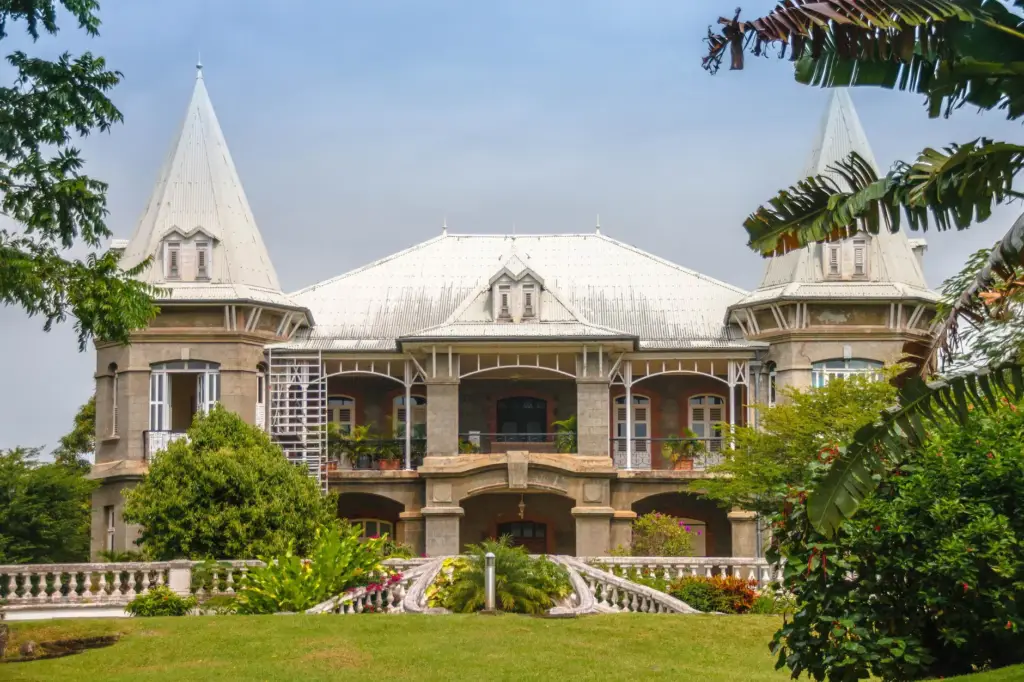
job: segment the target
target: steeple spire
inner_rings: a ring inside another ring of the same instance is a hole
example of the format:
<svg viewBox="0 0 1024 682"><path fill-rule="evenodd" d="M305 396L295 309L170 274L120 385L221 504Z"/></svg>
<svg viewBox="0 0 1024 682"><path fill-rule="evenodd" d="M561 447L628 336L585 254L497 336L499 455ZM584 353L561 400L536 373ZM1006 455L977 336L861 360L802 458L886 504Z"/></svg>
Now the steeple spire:
<svg viewBox="0 0 1024 682"><path fill-rule="evenodd" d="M253 215L205 86L201 61L197 60L193 92L181 127L161 170L146 207L122 256L124 265L131 266L151 256L154 262L140 278L147 282L172 290L170 298L234 300L255 298L272 302L285 302L275 271ZM181 273L177 263L172 272L163 261L168 242L180 249ZM191 278L186 275L193 262L207 262L201 275ZM200 256L199 249L208 249Z"/></svg>

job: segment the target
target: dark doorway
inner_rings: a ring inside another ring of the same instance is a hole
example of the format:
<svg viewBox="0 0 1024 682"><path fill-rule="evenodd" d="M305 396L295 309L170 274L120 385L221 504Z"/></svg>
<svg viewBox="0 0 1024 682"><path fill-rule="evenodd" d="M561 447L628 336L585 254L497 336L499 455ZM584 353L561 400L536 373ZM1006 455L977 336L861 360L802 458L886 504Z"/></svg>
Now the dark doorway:
<svg viewBox="0 0 1024 682"><path fill-rule="evenodd" d="M498 438L499 442L544 442L548 427L547 420L547 405L545 400L531 397L512 397L502 399L497 402L497 421L499 434Z"/></svg>
<svg viewBox="0 0 1024 682"><path fill-rule="evenodd" d="M501 537L506 535L511 537L513 545L524 547L530 554L543 554L547 552L547 525L542 523L527 521L500 523L497 528L497 535Z"/></svg>

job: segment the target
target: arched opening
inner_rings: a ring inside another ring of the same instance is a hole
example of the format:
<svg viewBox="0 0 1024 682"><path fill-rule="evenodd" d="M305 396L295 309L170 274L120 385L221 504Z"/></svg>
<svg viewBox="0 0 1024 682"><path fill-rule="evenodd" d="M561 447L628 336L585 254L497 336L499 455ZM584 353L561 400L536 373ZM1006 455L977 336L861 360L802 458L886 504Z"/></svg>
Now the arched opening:
<svg viewBox="0 0 1024 682"><path fill-rule="evenodd" d="M387 497L370 493L360 493L355 492L339 494L337 512L338 517L345 519L352 523L361 525L364 530L364 537L371 537L387 533L393 540L398 540L397 532L399 520L399 516L405 509L404 505Z"/></svg>
<svg viewBox="0 0 1024 682"><path fill-rule="evenodd" d="M637 501L632 504L632 511L639 515L657 512L679 518L689 525L693 534L693 556L713 556L726 557L732 555L732 532L727 512L711 500L689 493L673 492L654 495Z"/></svg>
<svg viewBox="0 0 1024 682"><path fill-rule="evenodd" d="M571 513L574 503L572 499L551 493L530 492L519 494L508 492L482 494L464 499L461 503L465 513L460 524L460 543L462 547L506 534L511 536L514 544L525 547L532 553L565 554L574 555L576 546L575 520Z"/></svg>

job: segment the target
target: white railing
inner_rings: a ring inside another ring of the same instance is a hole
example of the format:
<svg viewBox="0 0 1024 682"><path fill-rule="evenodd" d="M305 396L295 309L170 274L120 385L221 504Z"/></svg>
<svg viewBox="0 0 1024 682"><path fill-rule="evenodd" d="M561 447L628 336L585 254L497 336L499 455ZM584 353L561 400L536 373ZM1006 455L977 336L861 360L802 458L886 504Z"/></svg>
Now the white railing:
<svg viewBox="0 0 1024 682"><path fill-rule="evenodd" d="M749 580L756 580L759 588L764 588L773 583L780 583L782 578L781 567L770 565L764 558L740 557L587 557L579 559L591 566L610 571L621 577L628 577L635 572L645 576L672 580L687 576L733 576Z"/></svg>
<svg viewBox="0 0 1024 682"><path fill-rule="evenodd" d="M8 608L65 605L122 605L158 586L166 585L177 591L188 591L192 562L181 561L177 562L147 562L25 565L0 565L0 599L4 600Z"/></svg>
<svg viewBox="0 0 1024 682"><path fill-rule="evenodd" d="M148 430L143 432L144 438L144 449L147 462L152 462L155 455L164 450L173 442L180 439L188 439L186 431L156 431Z"/></svg>
<svg viewBox="0 0 1024 682"><path fill-rule="evenodd" d="M597 568L577 559L569 557L560 557L559 561L570 571L570 576L574 571L581 577L594 603L593 612L616 613L620 612L643 613L675 613L692 614L701 612L668 594L615 575L610 572Z"/></svg>
<svg viewBox="0 0 1024 682"><path fill-rule="evenodd" d="M404 603L411 587L430 566L426 563L421 563L411 567L408 571L397 573L394 578L382 584L377 584L356 588L343 593L307 610L306 614L317 614L400 613L405 612Z"/></svg>
<svg viewBox="0 0 1024 682"><path fill-rule="evenodd" d="M231 561L220 561L207 569L202 562L190 562L190 577L191 591L200 601L217 596L230 596L236 594L236 587L240 585L244 577L252 567L264 567L264 562L257 560L235 560Z"/></svg>

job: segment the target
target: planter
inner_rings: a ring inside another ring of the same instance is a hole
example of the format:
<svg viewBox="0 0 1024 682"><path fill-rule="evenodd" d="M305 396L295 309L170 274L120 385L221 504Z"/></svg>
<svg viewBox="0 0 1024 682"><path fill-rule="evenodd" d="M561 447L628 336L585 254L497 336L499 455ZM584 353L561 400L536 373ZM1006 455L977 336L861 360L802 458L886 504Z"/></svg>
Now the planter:
<svg viewBox="0 0 1024 682"><path fill-rule="evenodd" d="M379 470L385 471L389 471L398 470L401 468L401 462L397 459L392 460L378 460L378 466Z"/></svg>
<svg viewBox="0 0 1024 682"><path fill-rule="evenodd" d="M372 469L374 464L370 455L360 455L355 459L354 464L355 469L363 470Z"/></svg>
<svg viewBox="0 0 1024 682"><path fill-rule="evenodd" d="M339 463L336 461L328 461L327 465L327 469L329 472L338 470Z"/></svg>
<svg viewBox="0 0 1024 682"><path fill-rule="evenodd" d="M693 470L693 458L682 458L673 463L673 470L680 471L689 471Z"/></svg>

